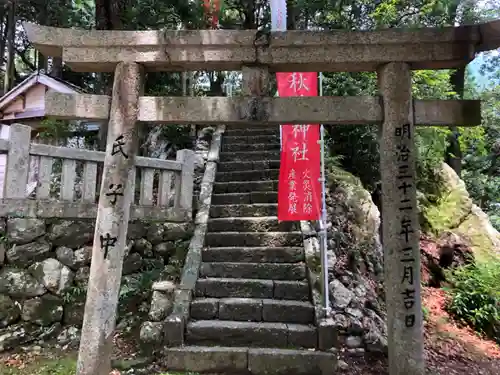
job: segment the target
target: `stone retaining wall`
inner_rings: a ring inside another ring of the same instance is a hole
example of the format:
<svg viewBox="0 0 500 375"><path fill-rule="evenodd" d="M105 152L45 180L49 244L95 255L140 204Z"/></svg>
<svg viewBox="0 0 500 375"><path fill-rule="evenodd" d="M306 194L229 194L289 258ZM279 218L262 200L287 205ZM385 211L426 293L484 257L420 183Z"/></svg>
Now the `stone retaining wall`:
<svg viewBox="0 0 500 375"><path fill-rule="evenodd" d="M0 351L9 349L21 344L56 336L64 325L78 326L82 325L86 291L92 254L92 245L94 233L94 220L69 221L65 220L21 218L0 218ZM128 232L128 240L122 278L122 289L128 288L146 274L157 277L164 282L155 288L172 289L165 282L169 280L176 281L183 266L186 250L192 235L192 223L156 223L130 222ZM156 310L149 313L158 315L157 319L164 318L161 311Z"/></svg>
<svg viewBox="0 0 500 375"><path fill-rule="evenodd" d="M301 222L301 230L304 236L305 253L310 285L316 310L316 321L319 331L319 347L324 350L333 347L343 347L352 354L359 354L365 351L382 352L387 351L387 333L385 307L382 294L383 257L379 234L380 214L368 191L364 189L359 179L344 171L338 170L329 173L326 199L328 222L328 242L327 261L329 277L330 317L325 317L321 296L321 263L319 246L318 223Z"/></svg>

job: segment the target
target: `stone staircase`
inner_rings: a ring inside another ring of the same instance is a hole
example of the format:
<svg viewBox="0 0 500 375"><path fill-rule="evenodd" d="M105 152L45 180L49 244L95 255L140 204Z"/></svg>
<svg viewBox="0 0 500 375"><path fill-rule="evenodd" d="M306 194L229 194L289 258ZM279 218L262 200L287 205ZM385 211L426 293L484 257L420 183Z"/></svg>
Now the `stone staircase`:
<svg viewBox="0 0 500 375"><path fill-rule="evenodd" d="M303 239L298 222L277 222L277 192L280 150L279 139L279 127L250 129L228 129L223 137L219 164L214 186L205 242L199 274L190 308L190 319L186 327L184 353L188 351L198 356L184 356L184 370L199 370L200 353L216 362L201 368L211 372L230 372L245 371L254 374L273 373L333 373L336 363L335 354L316 351L318 340L317 329L314 325L314 307L311 300L304 255ZM186 366L193 358L197 358L197 366Z"/></svg>

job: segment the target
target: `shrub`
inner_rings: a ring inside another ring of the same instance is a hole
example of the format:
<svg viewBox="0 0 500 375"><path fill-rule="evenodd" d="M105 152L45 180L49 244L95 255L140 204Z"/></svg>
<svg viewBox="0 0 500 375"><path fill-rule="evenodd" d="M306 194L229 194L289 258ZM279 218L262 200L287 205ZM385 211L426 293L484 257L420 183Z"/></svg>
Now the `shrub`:
<svg viewBox="0 0 500 375"><path fill-rule="evenodd" d="M450 313L460 321L472 327L477 331L495 339L499 339L497 331L500 321L500 259L491 259L491 261L463 266L451 271L447 275L451 285L447 290L449 297L447 308Z"/></svg>

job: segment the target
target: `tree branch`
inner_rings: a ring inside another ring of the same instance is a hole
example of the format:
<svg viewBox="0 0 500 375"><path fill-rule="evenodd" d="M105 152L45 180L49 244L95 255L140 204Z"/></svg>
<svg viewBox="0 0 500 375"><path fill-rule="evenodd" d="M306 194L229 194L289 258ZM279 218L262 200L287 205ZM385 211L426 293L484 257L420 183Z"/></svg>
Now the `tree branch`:
<svg viewBox="0 0 500 375"><path fill-rule="evenodd" d="M22 61L30 70L35 71L37 70L37 68L34 63L29 60L26 56L26 54L25 56L26 50L22 51L16 48L16 52L19 57L20 57Z"/></svg>

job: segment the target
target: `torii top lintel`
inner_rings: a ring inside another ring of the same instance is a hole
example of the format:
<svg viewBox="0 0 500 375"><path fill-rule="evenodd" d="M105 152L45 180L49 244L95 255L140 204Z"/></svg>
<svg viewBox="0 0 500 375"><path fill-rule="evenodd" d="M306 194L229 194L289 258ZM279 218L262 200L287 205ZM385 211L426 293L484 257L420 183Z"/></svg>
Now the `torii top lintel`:
<svg viewBox="0 0 500 375"><path fill-rule="evenodd" d="M24 22L23 26L31 43L45 56L61 57L75 71L88 72L111 72L120 61L141 63L150 71L225 70L240 70L242 66L260 64L268 66L271 71L374 71L382 64L390 62L408 62L412 69L444 69L462 67L473 59L476 53L500 47L500 19L488 23L456 27L409 29L390 29L374 31L298 31L274 32L261 36L254 30L117 31L64 29L37 25Z"/></svg>

